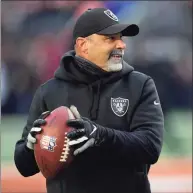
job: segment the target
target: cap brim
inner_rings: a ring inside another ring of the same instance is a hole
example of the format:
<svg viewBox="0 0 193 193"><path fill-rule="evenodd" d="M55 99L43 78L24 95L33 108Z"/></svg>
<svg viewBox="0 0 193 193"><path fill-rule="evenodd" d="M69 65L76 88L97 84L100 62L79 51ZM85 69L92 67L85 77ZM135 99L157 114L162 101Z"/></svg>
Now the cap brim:
<svg viewBox="0 0 193 193"><path fill-rule="evenodd" d="M110 26L98 32L97 33L97 34L104 35L110 35L120 33L122 33L123 36L136 36L139 32L139 27L135 24L129 24L131 25L125 24L116 24L111 26Z"/></svg>

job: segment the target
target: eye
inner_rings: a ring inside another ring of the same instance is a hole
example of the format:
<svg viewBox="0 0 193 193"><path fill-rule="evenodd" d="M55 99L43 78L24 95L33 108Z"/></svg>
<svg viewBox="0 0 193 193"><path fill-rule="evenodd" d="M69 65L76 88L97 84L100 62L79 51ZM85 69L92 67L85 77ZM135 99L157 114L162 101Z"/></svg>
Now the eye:
<svg viewBox="0 0 193 193"><path fill-rule="evenodd" d="M121 39L122 41L123 36L121 35L120 37L114 36L108 36L107 39L112 40Z"/></svg>
<svg viewBox="0 0 193 193"><path fill-rule="evenodd" d="M106 39L115 40L117 38L113 36L110 36Z"/></svg>

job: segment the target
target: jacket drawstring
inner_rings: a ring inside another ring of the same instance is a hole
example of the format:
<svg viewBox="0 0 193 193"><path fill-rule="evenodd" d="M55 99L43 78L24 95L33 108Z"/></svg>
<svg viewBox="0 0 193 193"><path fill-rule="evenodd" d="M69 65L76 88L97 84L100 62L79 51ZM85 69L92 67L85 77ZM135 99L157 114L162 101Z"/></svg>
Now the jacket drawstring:
<svg viewBox="0 0 193 193"><path fill-rule="evenodd" d="M87 87L89 87L89 92L91 93L92 97L91 108L90 106L89 115L91 120L96 120L98 116L99 107L100 99L100 92L101 88L102 80L98 80L100 81L94 82L94 84L91 84Z"/></svg>

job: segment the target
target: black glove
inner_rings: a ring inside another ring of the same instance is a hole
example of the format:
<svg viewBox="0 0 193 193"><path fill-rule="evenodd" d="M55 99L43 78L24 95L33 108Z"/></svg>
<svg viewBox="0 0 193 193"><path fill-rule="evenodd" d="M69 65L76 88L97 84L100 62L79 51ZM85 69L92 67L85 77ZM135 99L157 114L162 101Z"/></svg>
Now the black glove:
<svg viewBox="0 0 193 193"><path fill-rule="evenodd" d="M27 148L31 149L32 150L34 149L34 145L36 142L36 137L35 139L36 134L40 133L42 129L41 130L41 126L46 124L46 121L44 120L50 113L51 112L47 111L43 113L42 113L39 118L40 119L35 120L31 129L27 137L27 142L26 144Z"/></svg>
<svg viewBox="0 0 193 193"><path fill-rule="evenodd" d="M82 141L87 141L82 146L74 151L74 155L76 155L86 150L87 148L99 145L104 141L104 138L105 128L104 128L93 122L87 118L81 117L80 116L76 108L77 107L72 106L70 109L77 119L68 120L67 123L68 127L72 127L76 129L72 131L67 134L67 136L70 140L69 145L72 146L84 142ZM76 111L76 113L73 112ZM77 115L78 113L78 117Z"/></svg>

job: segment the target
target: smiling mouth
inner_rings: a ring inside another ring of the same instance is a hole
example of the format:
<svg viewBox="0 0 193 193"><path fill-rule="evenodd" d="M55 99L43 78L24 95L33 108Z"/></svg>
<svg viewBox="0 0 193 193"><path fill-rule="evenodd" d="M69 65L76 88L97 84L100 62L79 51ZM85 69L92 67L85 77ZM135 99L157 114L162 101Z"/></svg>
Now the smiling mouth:
<svg viewBox="0 0 193 193"><path fill-rule="evenodd" d="M112 55L109 57L116 59L121 59L122 57L122 55Z"/></svg>

